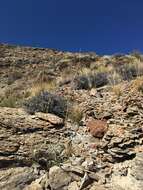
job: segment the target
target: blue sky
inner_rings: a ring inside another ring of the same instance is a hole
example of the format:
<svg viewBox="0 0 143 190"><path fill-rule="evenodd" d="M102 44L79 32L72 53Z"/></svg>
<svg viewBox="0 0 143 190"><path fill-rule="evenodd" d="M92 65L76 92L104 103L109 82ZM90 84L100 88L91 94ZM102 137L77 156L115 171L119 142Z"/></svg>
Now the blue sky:
<svg viewBox="0 0 143 190"><path fill-rule="evenodd" d="M143 0L0 0L0 43L6 43L30 46L46 47L69 51L94 51L101 54L126 53L136 49L137 50L143 51Z"/></svg>

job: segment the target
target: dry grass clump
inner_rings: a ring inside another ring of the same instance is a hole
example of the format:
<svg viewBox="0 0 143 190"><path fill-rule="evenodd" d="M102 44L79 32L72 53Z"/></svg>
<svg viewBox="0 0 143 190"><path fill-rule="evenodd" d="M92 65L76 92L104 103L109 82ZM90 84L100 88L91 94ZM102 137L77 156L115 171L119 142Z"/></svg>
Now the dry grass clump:
<svg viewBox="0 0 143 190"><path fill-rule="evenodd" d="M3 107L10 107L12 108L21 107L22 104L25 98L29 97L29 95L30 95L28 91L22 90L20 86L19 87L11 88L7 88L0 96L0 106Z"/></svg>
<svg viewBox="0 0 143 190"><path fill-rule="evenodd" d="M143 62L141 61L137 61L135 64L137 75L138 76L142 76L143 74Z"/></svg>
<svg viewBox="0 0 143 190"><path fill-rule="evenodd" d="M45 67L45 71L44 68L42 68L43 70L40 71L37 76L35 80L36 83L47 83L53 80L53 75L52 77L51 73L47 72Z"/></svg>
<svg viewBox="0 0 143 190"><path fill-rule="evenodd" d="M30 95L31 96L35 96L41 92L46 91L54 91L57 87L56 81L50 81L48 82L41 82L33 84L33 86L29 89Z"/></svg>
<svg viewBox="0 0 143 190"><path fill-rule="evenodd" d="M135 90L143 93L143 76L142 76L140 77L139 77L133 81L132 82L131 84L132 90L136 91Z"/></svg>
<svg viewBox="0 0 143 190"><path fill-rule="evenodd" d="M122 85L120 84L116 84L118 85L113 85L112 88L113 93L118 97L122 95L123 91Z"/></svg>
<svg viewBox="0 0 143 190"><path fill-rule="evenodd" d="M1 98L0 101L0 107L8 107L13 108L17 107L17 102L18 100L16 96L11 95L11 96Z"/></svg>
<svg viewBox="0 0 143 190"><path fill-rule="evenodd" d="M79 124L83 117L83 111L81 107L77 104L75 104L77 103L73 104L71 108L68 110L68 114L67 117L71 120L73 120L71 121L77 124Z"/></svg>

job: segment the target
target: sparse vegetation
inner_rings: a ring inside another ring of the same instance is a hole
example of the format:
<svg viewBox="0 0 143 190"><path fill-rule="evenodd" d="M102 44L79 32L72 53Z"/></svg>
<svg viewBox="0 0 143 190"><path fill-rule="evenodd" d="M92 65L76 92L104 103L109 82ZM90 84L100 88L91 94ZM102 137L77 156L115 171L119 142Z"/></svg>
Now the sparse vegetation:
<svg viewBox="0 0 143 190"><path fill-rule="evenodd" d="M112 88L112 90L117 97L121 96L123 92L122 86L119 84L115 85L113 85Z"/></svg>
<svg viewBox="0 0 143 190"><path fill-rule="evenodd" d="M19 71L13 70L15 71L13 71L8 74L8 78L7 83L9 85L13 83L17 80L21 78L22 78L22 73Z"/></svg>
<svg viewBox="0 0 143 190"><path fill-rule="evenodd" d="M53 79L53 78L45 69L44 71L44 66L43 66L42 70L39 72L37 77L35 81L37 83L42 83L40 84L44 83L48 83L52 81Z"/></svg>
<svg viewBox="0 0 143 190"><path fill-rule="evenodd" d="M106 72L103 73L102 71L101 73L99 72L94 74L88 75L84 75L76 77L74 81L75 85L75 89L79 90L82 89L86 89L86 90L90 89L94 87L101 87L107 84L108 84L108 77Z"/></svg>
<svg viewBox="0 0 143 190"><path fill-rule="evenodd" d="M143 93L143 76L141 77L139 77L133 81L132 82L132 89L135 90L136 90Z"/></svg>
<svg viewBox="0 0 143 190"><path fill-rule="evenodd" d="M11 96L1 98L0 101L0 107L9 107L13 108L17 107L17 98L15 96L11 95Z"/></svg>
<svg viewBox="0 0 143 190"><path fill-rule="evenodd" d="M81 120L83 117L83 111L81 107L77 104L73 104L72 106L68 111L68 118L73 122L77 124L79 124Z"/></svg>
<svg viewBox="0 0 143 190"><path fill-rule="evenodd" d="M52 113L59 116L60 117L64 118L66 114L67 110L67 104L66 100L62 97L58 96L54 94L52 94L46 91L42 92L41 92L37 95L31 98L24 103L24 106L28 113L33 114L36 112Z"/></svg>
<svg viewBox="0 0 143 190"><path fill-rule="evenodd" d="M59 165L64 159L63 155L62 157L61 154L64 149L64 146L57 144L49 144L44 147L42 147L39 149L34 151L33 149L32 152L32 158L34 162L36 162L42 166L43 168L48 169L54 165Z"/></svg>
<svg viewBox="0 0 143 190"><path fill-rule="evenodd" d="M33 85L29 90L29 91L31 95L31 96L35 96L41 92L46 91L54 91L57 87L57 85L55 81L50 81L48 82L41 82L33 84Z"/></svg>

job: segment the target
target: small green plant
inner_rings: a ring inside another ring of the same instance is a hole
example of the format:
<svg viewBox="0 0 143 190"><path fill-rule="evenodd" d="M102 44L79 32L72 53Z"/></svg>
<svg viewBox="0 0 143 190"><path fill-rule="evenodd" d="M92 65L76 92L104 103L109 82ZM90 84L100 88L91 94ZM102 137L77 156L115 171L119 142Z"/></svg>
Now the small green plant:
<svg viewBox="0 0 143 190"><path fill-rule="evenodd" d="M52 144L54 143L50 144L43 145L43 147L36 149L33 150L33 147L32 150L32 161L37 163L41 165L43 168L48 169L54 165L59 165L62 161L63 163L64 158L65 157L61 155L61 154L64 149L64 145L60 144Z"/></svg>

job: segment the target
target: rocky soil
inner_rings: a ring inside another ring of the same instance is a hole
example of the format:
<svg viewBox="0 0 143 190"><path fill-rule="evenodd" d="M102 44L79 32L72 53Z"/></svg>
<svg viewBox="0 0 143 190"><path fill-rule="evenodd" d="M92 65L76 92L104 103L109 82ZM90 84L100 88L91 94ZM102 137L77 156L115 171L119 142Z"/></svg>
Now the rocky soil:
<svg viewBox="0 0 143 190"><path fill-rule="evenodd" d="M94 53L79 53L61 52L54 50L12 46L1 44L0 47L0 189L3 190L91 190L143 190L143 98L142 59L141 55L125 55L99 56ZM38 110L31 114L25 109L24 102L30 100L35 85L50 84L54 82L54 88L48 85L44 90L49 91L59 97L65 98L68 104L66 117L60 117L54 113L44 113ZM131 69L121 73L121 65L129 65L133 63L137 65L138 61L141 65L136 71ZM93 83L93 70L97 70L101 77L98 77L97 73ZM111 71L113 67L117 72L115 78ZM104 77L103 73L108 73L108 82ZM118 74L122 75L122 81Z"/></svg>

